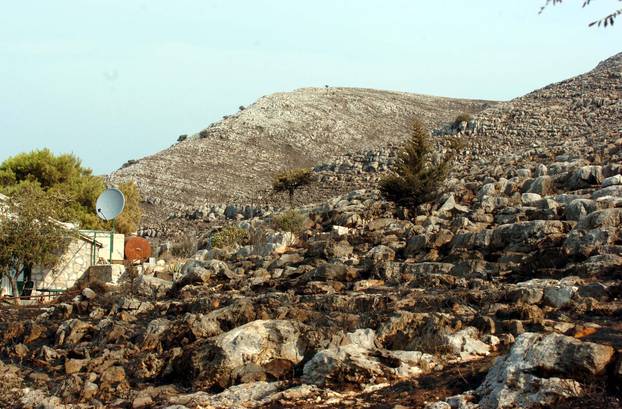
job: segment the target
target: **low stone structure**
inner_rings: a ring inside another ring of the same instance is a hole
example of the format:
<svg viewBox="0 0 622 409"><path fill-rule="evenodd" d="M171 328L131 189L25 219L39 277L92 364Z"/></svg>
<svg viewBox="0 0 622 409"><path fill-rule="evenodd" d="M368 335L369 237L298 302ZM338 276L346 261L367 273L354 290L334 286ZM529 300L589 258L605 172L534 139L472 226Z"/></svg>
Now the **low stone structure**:
<svg viewBox="0 0 622 409"><path fill-rule="evenodd" d="M79 236L71 242L67 250L55 267L51 269L47 269L40 267L35 267L31 273L31 279L33 283L33 290L31 295L49 295L72 287L87 271L92 266L110 264L110 232L85 230L80 232ZM120 264L124 258L124 234L115 234L113 243L112 264ZM8 295L13 295L9 280L5 277L0 282L1 294ZM24 281L24 277L18 277L18 282L20 289ZM118 277L119 273L113 274L112 278Z"/></svg>
<svg viewBox="0 0 622 409"><path fill-rule="evenodd" d="M64 290L72 287L85 273L92 266L98 264L110 264L110 232L85 230L80 232L79 237L71 242L67 250L57 265L51 269L34 268L31 277L34 283L33 295L48 294L50 290ZM114 234L112 258L112 263L122 262L124 257L123 234Z"/></svg>

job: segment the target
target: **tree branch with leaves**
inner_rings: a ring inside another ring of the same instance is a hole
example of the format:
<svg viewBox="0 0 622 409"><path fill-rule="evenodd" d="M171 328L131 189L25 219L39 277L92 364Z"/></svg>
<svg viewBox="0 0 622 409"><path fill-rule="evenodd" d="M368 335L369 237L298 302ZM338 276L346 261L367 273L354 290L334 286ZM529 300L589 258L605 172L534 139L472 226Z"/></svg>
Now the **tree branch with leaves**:
<svg viewBox="0 0 622 409"><path fill-rule="evenodd" d="M595 26L602 26L604 27L613 26L616 18L622 15L622 8L621 8L611 12L611 13L597 20L593 21L589 24L590 27ZM561 3L565 0L546 0L546 3L541 7L540 12L541 13L550 5L556 5ZM582 8L591 4L594 0L583 0ZM622 0L615 0L619 2L622 2Z"/></svg>
<svg viewBox="0 0 622 409"><path fill-rule="evenodd" d="M79 158L72 154L64 154L56 155L48 149L42 149L16 155L0 163L0 192L10 196L15 192L25 187L36 189L43 192L51 198L56 197L63 197L65 201L63 212L59 216L59 220L66 222L78 223L82 229L104 229L108 230L112 227L110 222L105 222L96 216L95 205L98 196L106 189L104 178L92 174L92 170L83 166ZM126 208L117 221L117 231L121 233L130 233L136 231L142 216L140 191L132 180L118 186L126 198Z"/></svg>

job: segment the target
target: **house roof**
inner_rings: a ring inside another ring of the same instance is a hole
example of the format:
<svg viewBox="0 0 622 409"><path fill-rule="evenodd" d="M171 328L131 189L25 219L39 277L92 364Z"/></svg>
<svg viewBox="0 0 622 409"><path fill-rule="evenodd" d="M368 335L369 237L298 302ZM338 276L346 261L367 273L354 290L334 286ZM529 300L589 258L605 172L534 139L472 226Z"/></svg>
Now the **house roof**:
<svg viewBox="0 0 622 409"><path fill-rule="evenodd" d="M82 233L79 234L80 239L81 239L100 248L104 247L102 246L104 245L100 242Z"/></svg>

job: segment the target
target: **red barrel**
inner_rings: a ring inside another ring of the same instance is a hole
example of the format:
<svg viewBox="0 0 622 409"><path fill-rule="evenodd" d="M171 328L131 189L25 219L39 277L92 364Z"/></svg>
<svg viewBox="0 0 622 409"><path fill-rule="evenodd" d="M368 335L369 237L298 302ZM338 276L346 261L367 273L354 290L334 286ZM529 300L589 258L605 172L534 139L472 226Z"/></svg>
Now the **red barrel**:
<svg viewBox="0 0 622 409"><path fill-rule="evenodd" d="M151 255L151 247L149 242L145 238L134 236L125 238L125 244L124 248L125 252L125 259L131 261L144 261L148 259Z"/></svg>

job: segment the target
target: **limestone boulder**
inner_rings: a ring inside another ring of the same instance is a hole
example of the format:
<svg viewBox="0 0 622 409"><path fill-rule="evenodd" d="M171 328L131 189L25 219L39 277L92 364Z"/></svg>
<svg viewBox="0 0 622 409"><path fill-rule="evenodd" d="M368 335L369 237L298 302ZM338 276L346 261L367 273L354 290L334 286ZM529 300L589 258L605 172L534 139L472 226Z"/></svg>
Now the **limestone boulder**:
<svg viewBox="0 0 622 409"><path fill-rule="evenodd" d="M603 180L602 185L602 187L607 187L617 185L622 185L622 174L617 174L612 176L611 176Z"/></svg>
<svg viewBox="0 0 622 409"><path fill-rule="evenodd" d="M173 282L155 277L141 274L133 280L132 285L134 292L139 295L147 297L162 297L166 295L167 291L173 287Z"/></svg>
<svg viewBox="0 0 622 409"><path fill-rule="evenodd" d="M595 199L604 198L608 196L611 196L619 198L622 197L622 185L618 184L617 185L613 185L597 190L592 194L592 198Z"/></svg>
<svg viewBox="0 0 622 409"><path fill-rule="evenodd" d="M83 340L88 335L92 332L94 328L92 324L83 321L79 319L70 319L70 320L63 322L58 328L56 332L56 345L61 346L67 344L76 344Z"/></svg>
<svg viewBox="0 0 622 409"><path fill-rule="evenodd" d="M490 246L495 249L503 249L527 252L538 248L539 243L546 237L563 235L567 232L568 228L563 222L556 220L536 220L532 221L520 222L517 223L502 225L494 229L490 242Z"/></svg>
<svg viewBox="0 0 622 409"><path fill-rule="evenodd" d="M358 273L356 269L350 266L340 263L327 263L319 266L314 273L313 278L319 280L328 281L332 280L345 282L348 281L353 281L357 277Z"/></svg>
<svg viewBox="0 0 622 409"><path fill-rule="evenodd" d="M526 189L525 193L533 193L538 194L543 196L548 195L555 193L555 189L552 176L540 176L532 180L528 185Z"/></svg>
<svg viewBox="0 0 622 409"><path fill-rule="evenodd" d="M565 215L567 220L573 220L577 221L591 213L597 210L597 205L595 201L588 199L575 199L570 202L566 207L565 211Z"/></svg>
<svg viewBox="0 0 622 409"><path fill-rule="evenodd" d="M595 185L600 185L604 179L603 175L602 166L583 166L571 173L571 175L567 182L565 183L565 187L569 190L576 190L586 188Z"/></svg>
<svg viewBox="0 0 622 409"><path fill-rule="evenodd" d="M190 260L183 265L181 270L180 277L176 282L176 287L182 287L191 284L203 284L211 282L209 281L236 279L240 278L240 276L233 272L227 263L220 260L212 259L206 261L194 260Z"/></svg>
<svg viewBox="0 0 622 409"><path fill-rule="evenodd" d="M597 253L605 246L613 244L620 238L620 226L622 223L622 208L612 208L595 211L580 219L576 226L568 235L563 245L563 249L568 255L577 256L589 256Z"/></svg>
<svg viewBox="0 0 622 409"><path fill-rule="evenodd" d="M336 346L332 346L326 349L318 351L304 366L302 380L306 383L321 386L346 382L352 382L358 379L367 379L368 381L416 376L429 371L438 365L433 356L419 351L392 351L376 348L376 333L370 329L365 329L346 334L345 341Z"/></svg>
<svg viewBox="0 0 622 409"><path fill-rule="evenodd" d="M276 361L288 361L293 365L299 363L303 358L307 347L301 333L301 325L295 322L283 320L256 320L240 326L207 341L195 350L190 353L190 357L182 358L183 361L189 358L189 362L179 362L182 369L191 370L194 383L197 387L229 387L237 381L234 373L238 373L248 366L264 367ZM190 364L190 368L184 368L184 364Z"/></svg>
<svg viewBox="0 0 622 409"><path fill-rule="evenodd" d="M528 409L533 408L548 407L562 398L582 396L583 391L580 381L586 376L601 374L612 360L614 355L614 349L608 346L587 342L583 342L574 338L556 334L525 333L520 335L507 355L497 360L476 392L480 399L479 404L481 409L523 408Z"/></svg>

